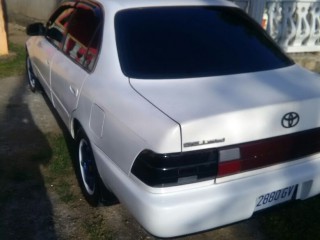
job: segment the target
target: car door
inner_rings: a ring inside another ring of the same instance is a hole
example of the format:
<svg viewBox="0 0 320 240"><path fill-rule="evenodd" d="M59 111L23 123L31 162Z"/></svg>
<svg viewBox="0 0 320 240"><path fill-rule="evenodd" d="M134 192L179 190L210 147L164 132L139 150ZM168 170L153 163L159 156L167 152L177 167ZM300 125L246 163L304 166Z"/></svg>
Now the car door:
<svg viewBox="0 0 320 240"><path fill-rule="evenodd" d="M47 95L51 97L51 71L52 61L55 56L59 51L62 45L68 21L71 17L75 7L71 4L65 4L57 9L52 15L47 23L46 27L46 31L45 35L38 38L37 40L37 44L35 44L35 48L34 52L35 56L35 64L37 68L38 74L37 74L41 79L42 85L47 94Z"/></svg>
<svg viewBox="0 0 320 240"><path fill-rule="evenodd" d="M38 41L34 45L33 55L34 67L35 65L34 70L39 79L41 83L43 88L49 97L50 95L50 64L54 55L55 55L58 50L49 42L47 40L44 36L39 36L36 41Z"/></svg>
<svg viewBox="0 0 320 240"><path fill-rule="evenodd" d="M53 57L51 69L51 84L53 101L55 106L64 122L69 126L69 122L72 111L76 109L81 89L85 81L92 71L97 57L98 49L100 45L101 37L101 31L102 21L99 7L92 4L79 2L68 25L67 31L62 50Z"/></svg>

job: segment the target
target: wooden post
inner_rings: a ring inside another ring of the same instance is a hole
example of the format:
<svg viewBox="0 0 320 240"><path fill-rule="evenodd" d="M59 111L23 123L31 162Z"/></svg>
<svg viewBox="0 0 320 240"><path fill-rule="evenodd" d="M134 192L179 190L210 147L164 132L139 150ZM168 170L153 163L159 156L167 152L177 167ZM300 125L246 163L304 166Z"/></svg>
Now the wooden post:
<svg viewBox="0 0 320 240"><path fill-rule="evenodd" d="M6 55L10 52L8 52L8 48L7 35L5 26L4 13L3 7L2 0L0 0L0 56L2 55Z"/></svg>

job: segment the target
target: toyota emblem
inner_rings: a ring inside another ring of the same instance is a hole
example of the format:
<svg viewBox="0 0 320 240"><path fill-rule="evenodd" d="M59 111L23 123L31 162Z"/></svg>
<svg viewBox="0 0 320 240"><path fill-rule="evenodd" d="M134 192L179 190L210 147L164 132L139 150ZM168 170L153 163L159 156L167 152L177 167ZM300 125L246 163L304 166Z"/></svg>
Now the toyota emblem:
<svg viewBox="0 0 320 240"><path fill-rule="evenodd" d="M299 123L300 118L298 114L294 112L290 112L290 113L285 114L282 119L281 123L284 128L291 128L295 126Z"/></svg>

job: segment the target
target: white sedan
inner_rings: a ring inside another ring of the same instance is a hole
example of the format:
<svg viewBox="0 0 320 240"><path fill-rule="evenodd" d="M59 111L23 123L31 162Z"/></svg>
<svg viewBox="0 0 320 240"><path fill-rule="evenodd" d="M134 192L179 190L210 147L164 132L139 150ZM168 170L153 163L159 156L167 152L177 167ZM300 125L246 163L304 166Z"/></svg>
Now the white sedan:
<svg viewBox="0 0 320 240"><path fill-rule="evenodd" d="M106 187L113 192L147 231L159 237L169 237L188 234L214 228L249 218L257 211L288 201L308 198L320 193L320 110L320 76L298 66L283 53L258 24L232 3L221 0L204 1L200 0L81 0L77 1L64 1L57 9L46 24L36 23L29 26L26 32L31 36L26 44L28 79L32 91L42 88L49 98L77 143L77 173L83 193L90 204L97 205L101 199L102 188Z"/></svg>

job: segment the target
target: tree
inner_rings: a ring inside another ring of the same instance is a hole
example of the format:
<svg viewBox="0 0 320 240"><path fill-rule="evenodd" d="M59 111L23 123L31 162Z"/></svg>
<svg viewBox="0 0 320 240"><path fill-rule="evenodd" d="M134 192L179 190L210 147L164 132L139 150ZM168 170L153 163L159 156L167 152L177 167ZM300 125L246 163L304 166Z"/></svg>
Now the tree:
<svg viewBox="0 0 320 240"><path fill-rule="evenodd" d="M2 0L0 0L0 56L3 55L7 55L8 53L8 48L7 35L5 27L4 13L3 8Z"/></svg>

